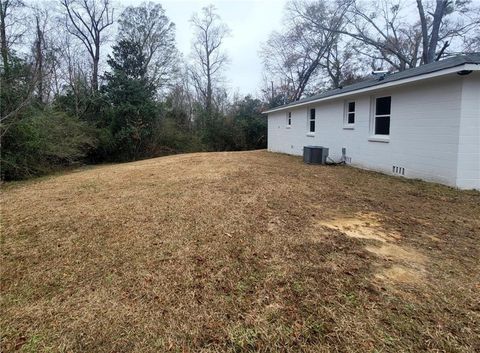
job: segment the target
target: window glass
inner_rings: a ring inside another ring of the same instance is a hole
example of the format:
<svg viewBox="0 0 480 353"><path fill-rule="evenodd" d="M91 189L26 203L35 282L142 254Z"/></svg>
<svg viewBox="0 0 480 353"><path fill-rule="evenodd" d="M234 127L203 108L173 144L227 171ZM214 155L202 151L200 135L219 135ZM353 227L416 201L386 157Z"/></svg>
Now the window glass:
<svg viewBox="0 0 480 353"><path fill-rule="evenodd" d="M315 123L316 113L315 109L310 109L310 114L309 127L309 131L311 132L315 132Z"/></svg>
<svg viewBox="0 0 480 353"><path fill-rule="evenodd" d="M375 135L389 135L390 131L390 125L391 103L391 96L387 97L381 97L376 99L375 108L375 119L374 124L375 122L374 131Z"/></svg>
<svg viewBox="0 0 480 353"><path fill-rule="evenodd" d="M384 116L386 117L378 117L376 118L375 129L375 134L378 135L389 135L390 123L390 117L388 116Z"/></svg>
<svg viewBox="0 0 480 353"><path fill-rule="evenodd" d="M381 97L376 99L376 115L390 115L391 105L391 97Z"/></svg>
<svg viewBox="0 0 480 353"><path fill-rule="evenodd" d="M355 113L348 113L347 123L350 124L354 124L355 120Z"/></svg>
<svg viewBox="0 0 480 353"><path fill-rule="evenodd" d="M348 102L347 107L347 113L346 120L345 118L347 124L354 124L355 122L355 103L353 100L352 102Z"/></svg>
<svg viewBox="0 0 480 353"><path fill-rule="evenodd" d="M348 105L348 112L355 112L355 102L349 102Z"/></svg>

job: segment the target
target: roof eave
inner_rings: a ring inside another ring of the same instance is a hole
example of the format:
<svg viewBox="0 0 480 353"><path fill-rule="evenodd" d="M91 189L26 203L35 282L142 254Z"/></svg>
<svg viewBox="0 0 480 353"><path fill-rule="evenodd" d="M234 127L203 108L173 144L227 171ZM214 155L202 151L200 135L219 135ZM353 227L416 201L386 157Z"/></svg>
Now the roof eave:
<svg viewBox="0 0 480 353"><path fill-rule="evenodd" d="M308 105L329 100L340 98L376 90L383 88L392 87L409 83L454 73L465 70L470 71L480 71L480 64L467 63L456 66L421 75L382 83L380 84L343 93L336 94L331 96L317 99L305 102L298 102L298 104L291 104L278 107L262 112L264 114L272 113Z"/></svg>

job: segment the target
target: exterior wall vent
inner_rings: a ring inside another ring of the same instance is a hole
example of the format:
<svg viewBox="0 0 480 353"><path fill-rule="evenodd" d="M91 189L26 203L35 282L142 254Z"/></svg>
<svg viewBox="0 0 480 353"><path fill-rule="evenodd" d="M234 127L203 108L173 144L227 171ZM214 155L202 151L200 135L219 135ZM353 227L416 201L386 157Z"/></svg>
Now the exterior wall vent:
<svg viewBox="0 0 480 353"><path fill-rule="evenodd" d="M404 176L405 174L405 168L403 167L396 166L392 166L392 173L395 175L399 175Z"/></svg>

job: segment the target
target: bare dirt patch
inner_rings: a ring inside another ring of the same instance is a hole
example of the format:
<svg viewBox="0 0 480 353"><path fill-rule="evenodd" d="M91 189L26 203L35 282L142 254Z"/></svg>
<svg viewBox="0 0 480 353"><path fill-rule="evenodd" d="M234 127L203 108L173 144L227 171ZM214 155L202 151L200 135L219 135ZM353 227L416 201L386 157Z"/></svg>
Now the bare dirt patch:
<svg viewBox="0 0 480 353"><path fill-rule="evenodd" d="M419 265L423 265L427 260L426 256L413 249L394 244L383 244L379 246L366 246L366 250L367 250L385 259L390 260L402 262L407 262Z"/></svg>
<svg viewBox="0 0 480 353"><path fill-rule="evenodd" d="M235 153L204 153L165 157L132 163L86 168L56 176L3 185L1 200L1 352L428 352L480 352L480 262L480 192L464 192L433 184L401 179L351 168L303 165L300 158L258 151Z"/></svg>
<svg viewBox="0 0 480 353"><path fill-rule="evenodd" d="M352 238L367 239L376 240L384 242L401 239L401 235L395 232L390 232L388 233L381 229L381 224L378 218L378 215L373 213L361 213L351 218L345 217L335 218L328 220L319 220L318 225L337 230Z"/></svg>
<svg viewBox="0 0 480 353"><path fill-rule="evenodd" d="M378 279L390 281L395 282L415 284L419 284L424 281L424 277L421 272L415 269L410 268L398 265L395 265L391 267L380 272L375 275Z"/></svg>
<svg viewBox="0 0 480 353"><path fill-rule="evenodd" d="M420 285L425 278L427 257L416 250L402 243L402 236L396 231L386 231L382 225L380 214L370 213L360 213L351 218L341 217L317 222L318 225L334 230L352 238L370 240L378 244L372 245L366 245L365 249L378 257L376 278L382 280L392 283L414 283Z"/></svg>

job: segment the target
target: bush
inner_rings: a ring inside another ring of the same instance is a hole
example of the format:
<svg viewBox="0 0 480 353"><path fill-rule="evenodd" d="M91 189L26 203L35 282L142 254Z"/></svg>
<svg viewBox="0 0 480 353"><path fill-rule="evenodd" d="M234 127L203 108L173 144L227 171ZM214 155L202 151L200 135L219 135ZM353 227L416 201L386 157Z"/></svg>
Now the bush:
<svg viewBox="0 0 480 353"><path fill-rule="evenodd" d="M177 121L170 117L167 117L162 119L156 130L154 132L155 137L151 149L151 155L156 156L179 153L202 151L206 150L206 148L202 143L200 137L193 131L179 124Z"/></svg>
<svg viewBox="0 0 480 353"><path fill-rule="evenodd" d="M3 137L1 156L2 168L1 175L4 180L22 179L47 173L62 167L68 166L83 160L90 149L94 148L96 144L95 131L84 122L60 112L48 111L32 112L13 123L5 133Z"/></svg>

